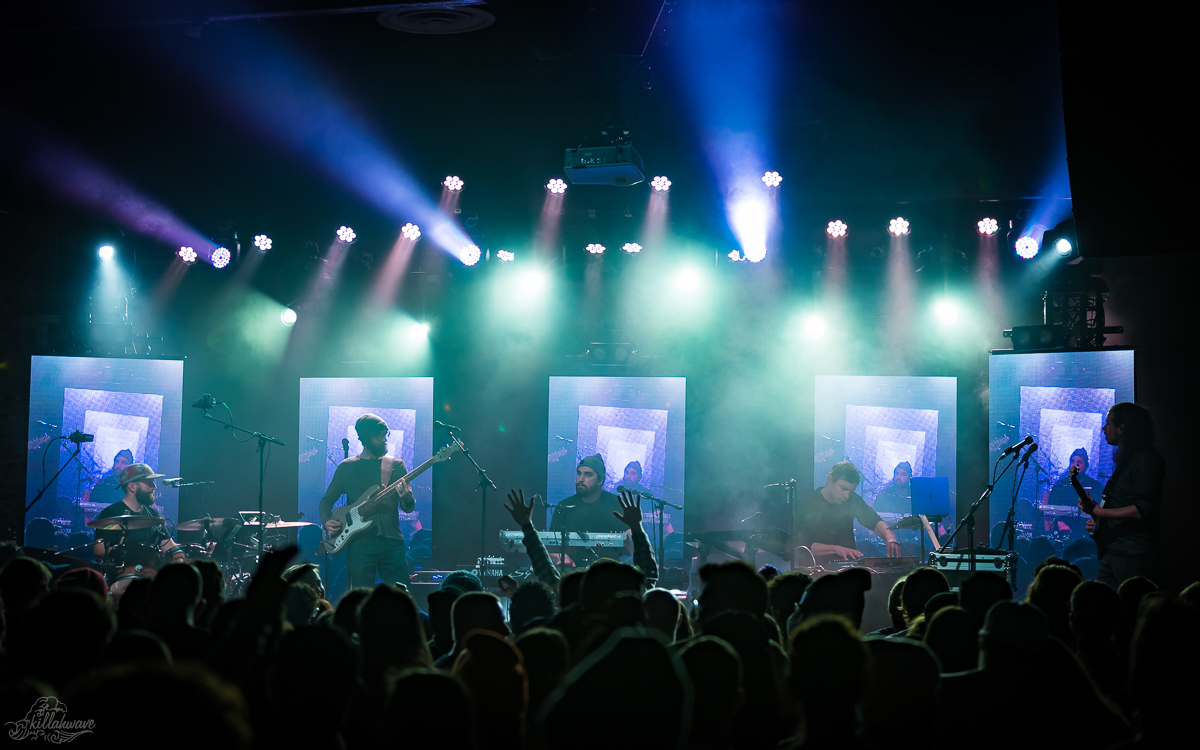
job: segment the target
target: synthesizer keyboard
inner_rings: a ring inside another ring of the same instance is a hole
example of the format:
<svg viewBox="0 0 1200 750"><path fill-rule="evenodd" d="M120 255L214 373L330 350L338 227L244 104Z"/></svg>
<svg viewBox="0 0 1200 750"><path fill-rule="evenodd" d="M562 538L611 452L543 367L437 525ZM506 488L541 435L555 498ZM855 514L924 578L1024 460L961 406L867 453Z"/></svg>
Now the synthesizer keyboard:
<svg viewBox="0 0 1200 750"><path fill-rule="evenodd" d="M566 536L566 547L624 547L626 535L622 532L568 532ZM524 551L524 531L500 531L500 540L506 550ZM562 536L559 532L547 531L537 531L538 536L546 547L552 549L562 544Z"/></svg>

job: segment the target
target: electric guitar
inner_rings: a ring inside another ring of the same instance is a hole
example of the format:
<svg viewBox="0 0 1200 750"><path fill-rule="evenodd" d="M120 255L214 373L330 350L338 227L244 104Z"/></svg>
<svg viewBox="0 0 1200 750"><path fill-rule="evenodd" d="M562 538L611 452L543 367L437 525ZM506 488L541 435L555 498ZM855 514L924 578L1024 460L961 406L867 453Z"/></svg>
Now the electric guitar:
<svg viewBox="0 0 1200 750"><path fill-rule="evenodd" d="M374 524L373 514L384 498L393 493L401 482L409 482L436 464L446 461L461 449L458 442L442 448L433 456L402 477L384 487L375 484L367 490L354 502L333 510L330 520L340 521L342 525L337 533L329 535L324 541L324 550L330 554L337 554L345 550L347 545L354 537ZM411 512L413 507L403 508L404 512Z"/></svg>
<svg viewBox="0 0 1200 750"><path fill-rule="evenodd" d="M1105 520L1092 517L1094 525L1090 535L1097 545L1097 559L1103 558L1108 545L1111 540L1112 531ZM1069 475L1070 483L1078 496L1083 510L1090 516L1095 507L1103 507L1103 503L1108 499L1102 494L1102 503L1098 504L1091 500L1086 492L1077 479L1078 468L1073 466L1070 470Z"/></svg>

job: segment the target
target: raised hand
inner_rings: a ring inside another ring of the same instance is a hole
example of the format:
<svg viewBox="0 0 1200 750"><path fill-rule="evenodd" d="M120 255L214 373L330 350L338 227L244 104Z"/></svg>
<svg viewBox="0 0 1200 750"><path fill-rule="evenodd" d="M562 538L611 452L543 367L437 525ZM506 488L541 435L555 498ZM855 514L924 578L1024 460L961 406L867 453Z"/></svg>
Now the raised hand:
<svg viewBox="0 0 1200 750"><path fill-rule="evenodd" d="M619 501L621 505L621 512L614 511L613 515L631 529L636 529L641 525L643 518L641 507L641 495L622 488L619 492Z"/></svg>
<svg viewBox="0 0 1200 750"><path fill-rule="evenodd" d="M525 504L523 489L515 489L508 492L508 502L504 506L509 512L518 526L518 528L522 528L525 524L530 522L535 501L539 497L536 494L531 497L528 505Z"/></svg>

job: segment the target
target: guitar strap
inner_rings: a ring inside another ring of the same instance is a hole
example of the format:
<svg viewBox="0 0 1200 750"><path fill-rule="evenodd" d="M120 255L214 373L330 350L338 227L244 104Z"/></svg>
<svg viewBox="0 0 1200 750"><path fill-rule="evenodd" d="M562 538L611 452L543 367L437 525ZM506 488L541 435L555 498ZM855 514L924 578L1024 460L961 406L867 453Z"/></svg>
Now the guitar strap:
<svg viewBox="0 0 1200 750"><path fill-rule="evenodd" d="M394 466L394 457L384 455L381 460L381 487L389 486Z"/></svg>

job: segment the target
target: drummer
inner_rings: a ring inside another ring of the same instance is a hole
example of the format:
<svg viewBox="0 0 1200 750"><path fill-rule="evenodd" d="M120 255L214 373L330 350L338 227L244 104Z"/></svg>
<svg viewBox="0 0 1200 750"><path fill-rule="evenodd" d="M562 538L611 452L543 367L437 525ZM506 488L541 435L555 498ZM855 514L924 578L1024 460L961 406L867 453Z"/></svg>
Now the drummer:
<svg viewBox="0 0 1200 750"><path fill-rule="evenodd" d="M124 494L121 500L107 507L97 515L97 520L117 516L131 515L161 518L154 505L156 487L155 480L166 475L154 473L152 468L144 463L132 463L119 474L119 484ZM124 544L144 544L158 548L168 537L163 522L152 526L123 532L120 528L96 530L94 552L97 559L104 559L108 551L120 543L124 534Z"/></svg>

